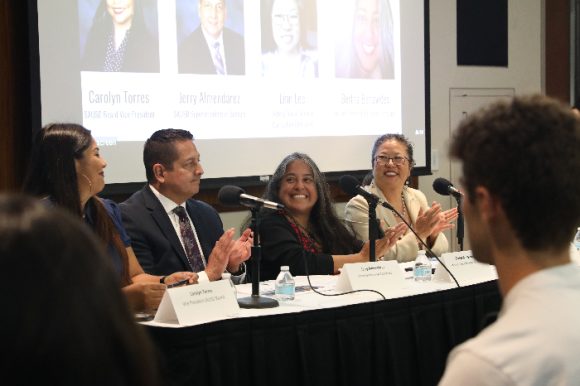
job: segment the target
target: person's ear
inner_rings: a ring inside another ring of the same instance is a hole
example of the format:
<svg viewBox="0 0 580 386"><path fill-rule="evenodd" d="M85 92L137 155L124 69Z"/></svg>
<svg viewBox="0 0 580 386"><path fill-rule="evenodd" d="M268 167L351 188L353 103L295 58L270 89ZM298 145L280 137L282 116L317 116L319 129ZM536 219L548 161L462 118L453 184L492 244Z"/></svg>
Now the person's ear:
<svg viewBox="0 0 580 386"><path fill-rule="evenodd" d="M81 169L80 160L75 158L74 160L75 166L75 171L78 176L81 172Z"/></svg>
<svg viewBox="0 0 580 386"><path fill-rule="evenodd" d="M408 163L409 169L409 175L405 182L405 185L410 186L411 184L412 178L412 174L413 166L411 162Z"/></svg>
<svg viewBox="0 0 580 386"><path fill-rule="evenodd" d="M165 178L165 168L162 164L156 163L158 164L154 164L152 168L153 169L153 173L155 178L158 182L163 183Z"/></svg>
<svg viewBox="0 0 580 386"><path fill-rule="evenodd" d="M503 212L500 201L496 197L492 195L486 187L481 186L477 186L474 190L475 202L479 212L482 218L489 222L495 222L499 214Z"/></svg>

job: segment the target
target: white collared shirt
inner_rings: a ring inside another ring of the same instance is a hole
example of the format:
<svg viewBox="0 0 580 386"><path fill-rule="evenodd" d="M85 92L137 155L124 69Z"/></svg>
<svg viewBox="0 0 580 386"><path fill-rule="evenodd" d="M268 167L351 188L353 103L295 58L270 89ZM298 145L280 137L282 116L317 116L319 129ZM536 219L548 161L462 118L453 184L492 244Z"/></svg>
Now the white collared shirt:
<svg viewBox="0 0 580 386"><path fill-rule="evenodd" d="M202 26L201 30L207 45L209 49L212 60L213 63L214 59L214 46L216 42L219 42L219 49L223 64L225 74L228 74L227 67L227 59L225 55L224 45L223 38L223 33L216 39L209 35L205 31Z"/></svg>
<svg viewBox="0 0 580 386"><path fill-rule="evenodd" d="M475 337L454 348L448 358L446 372L438 385L527 385L531 386L558 385L577 385L580 378L580 368L577 361L580 356L580 335L578 331L580 316L576 306L580 303L580 268L573 262L561 265L542 269L527 276L517 282L505 296L498 319Z"/></svg>
<svg viewBox="0 0 580 386"><path fill-rule="evenodd" d="M148 185L160 202L169 218L184 250L185 251L184 243L181 234L179 222L179 218L173 210L178 206L180 206L186 209L186 205L185 203L177 204L159 192L152 185ZM195 227L187 211L186 213L194 234L196 242L199 248L204 267L207 265L205 256L201 247ZM201 271L197 273L198 275L198 282L209 282L209 279L205 271Z"/></svg>

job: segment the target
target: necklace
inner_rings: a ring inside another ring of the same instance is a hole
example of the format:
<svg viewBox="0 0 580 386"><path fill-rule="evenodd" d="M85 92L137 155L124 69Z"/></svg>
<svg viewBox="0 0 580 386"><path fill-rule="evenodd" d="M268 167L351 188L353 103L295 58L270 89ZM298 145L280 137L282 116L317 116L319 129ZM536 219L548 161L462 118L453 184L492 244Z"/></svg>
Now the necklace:
<svg viewBox="0 0 580 386"><path fill-rule="evenodd" d="M404 216L405 217L409 218L407 209L404 197L404 189L401 193L402 210L399 217L399 215L395 210L391 210L396 220L397 216L403 220L404 220Z"/></svg>
<svg viewBox="0 0 580 386"><path fill-rule="evenodd" d="M292 217L285 214L286 219L287 219L294 230L298 238L300 243L306 251L314 253L321 253L321 245L317 238L312 234Z"/></svg>

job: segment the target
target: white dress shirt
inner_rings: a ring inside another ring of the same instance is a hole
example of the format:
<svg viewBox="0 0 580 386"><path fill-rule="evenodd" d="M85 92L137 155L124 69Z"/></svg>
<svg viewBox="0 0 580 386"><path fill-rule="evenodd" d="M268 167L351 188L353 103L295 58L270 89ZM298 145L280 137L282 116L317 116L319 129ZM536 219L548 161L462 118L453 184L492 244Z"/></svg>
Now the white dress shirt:
<svg viewBox="0 0 580 386"><path fill-rule="evenodd" d="M159 200L167 214L171 222L185 252L184 242L181 234L179 222L179 218L173 210L178 206L182 206L185 210L186 208L186 203L177 204L159 192L151 185L149 185L152 191ZM191 219L186 209L187 217L191 225L195 237L195 241L198 246L204 266L204 268L207 264L207 261L203 253L197 234L195 227ZM205 271L197 272L198 276L198 282L209 282L209 279Z"/></svg>

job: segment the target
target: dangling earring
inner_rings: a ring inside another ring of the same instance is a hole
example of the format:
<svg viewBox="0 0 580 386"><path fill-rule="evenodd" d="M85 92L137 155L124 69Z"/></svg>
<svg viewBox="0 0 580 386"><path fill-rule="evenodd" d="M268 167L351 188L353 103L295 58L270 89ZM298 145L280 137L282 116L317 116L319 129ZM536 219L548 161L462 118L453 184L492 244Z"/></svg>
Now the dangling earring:
<svg viewBox="0 0 580 386"><path fill-rule="evenodd" d="M89 196L92 196L93 187L92 182L84 173L80 173L80 175L84 177L87 181L89 185Z"/></svg>

